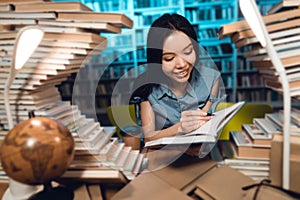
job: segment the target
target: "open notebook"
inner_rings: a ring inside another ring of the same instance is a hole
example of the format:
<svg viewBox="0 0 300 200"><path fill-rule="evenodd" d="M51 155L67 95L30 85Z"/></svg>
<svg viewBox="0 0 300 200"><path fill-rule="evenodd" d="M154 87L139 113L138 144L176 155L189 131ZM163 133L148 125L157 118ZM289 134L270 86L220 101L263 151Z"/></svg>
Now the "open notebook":
<svg viewBox="0 0 300 200"><path fill-rule="evenodd" d="M217 141L218 135L222 129L228 122L241 108L245 103L246 102L242 101L231 106L215 112L212 114L214 115L212 119L207 122L199 128L187 134L170 137L161 138L156 140L150 141L145 143L145 147L150 147L148 148L155 147L165 145L191 144L196 143L213 143Z"/></svg>

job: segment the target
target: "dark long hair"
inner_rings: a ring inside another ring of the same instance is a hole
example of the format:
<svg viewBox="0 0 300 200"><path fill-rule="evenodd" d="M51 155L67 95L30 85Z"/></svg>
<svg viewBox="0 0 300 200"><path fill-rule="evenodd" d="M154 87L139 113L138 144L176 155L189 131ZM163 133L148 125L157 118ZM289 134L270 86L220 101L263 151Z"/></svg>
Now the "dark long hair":
<svg viewBox="0 0 300 200"><path fill-rule="evenodd" d="M162 83L166 83L167 79L162 70L161 63L162 65L162 57L163 45L167 37L169 37L175 31L180 31L186 34L190 39L194 48L196 56L196 60L195 64L199 63L199 46L198 42L197 35L193 27L188 20L184 17L178 14L164 14L154 21L151 26L148 33L147 42L147 51L146 49L147 57L147 71L138 78L135 83L133 89L133 96L143 100L146 100L151 91L153 87Z"/></svg>
<svg viewBox="0 0 300 200"><path fill-rule="evenodd" d="M190 38L194 48L197 58L196 63L198 62L199 48L197 36L195 31L193 27L188 20L184 17L178 14L164 14L153 22L148 33L147 44L147 63L151 63L162 64L162 55L163 45L167 37L175 31L180 31L186 34Z"/></svg>

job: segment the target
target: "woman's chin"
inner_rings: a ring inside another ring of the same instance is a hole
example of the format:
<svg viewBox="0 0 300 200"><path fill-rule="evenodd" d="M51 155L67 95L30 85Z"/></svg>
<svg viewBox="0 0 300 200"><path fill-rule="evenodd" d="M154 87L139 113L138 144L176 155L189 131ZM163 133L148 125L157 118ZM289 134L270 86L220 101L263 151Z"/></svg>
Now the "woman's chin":
<svg viewBox="0 0 300 200"><path fill-rule="evenodd" d="M177 76L176 79L177 82L182 83L188 82L189 78L189 75L185 75L187 76Z"/></svg>

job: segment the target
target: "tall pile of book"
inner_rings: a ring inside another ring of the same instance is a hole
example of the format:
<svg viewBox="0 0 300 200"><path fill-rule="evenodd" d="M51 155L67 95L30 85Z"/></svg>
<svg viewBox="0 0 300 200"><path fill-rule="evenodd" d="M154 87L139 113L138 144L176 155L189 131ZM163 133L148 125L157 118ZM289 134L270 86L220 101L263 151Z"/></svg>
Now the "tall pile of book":
<svg viewBox="0 0 300 200"><path fill-rule="evenodd" d="M270 158L272 142L275 135L282 135L282 126L283 122L282 111L266 114L264 118L254 118L253 124L244 124L241 131L231 131L231 139L230 143L233 151L232 156L228 161L224 160L224 163L239 169L255 179L269 178L272 164ZM299 1L285 0L281 0L283 1L271 8L267 15L263 16L263 20L266 26L273 44L284 67L289 83L291 96L296 100L300 100L300 31L299 27L300 17L300 12ZM219 32L219 39L229 37L236 48L242 52L244 56L258 71L263 78L265 86L281 93L283 92L280 78L265 49L259 44L258 40L246 21L243 20L222 26ZM291 119L291 134L295 135L299 135L299 130L300 126L299 119L299 111L293 107ZM250 171L249 165L254 165Z"/></svg>
<svg viewBox="0 0 300 200"><path fill-rule="evenodd" d="M106 47L107 40L100 33L121 33L121 28L132 28L133 21L123 14L94 12L89 8L78 2L55 2L43 0L1 0L0 5L0 87L0 116L1 132L5 135L8 129L3 93L5 85L11 66L14 44L18 30L25 26L38 26L44 30L45 34L39 46L17 75L10 89L10 102L14 124L28 118L28 113L34 111L35 116L47 116L60 121L70 129L76 142L75 149L75 158L70 168L62 177L71 178L77 178L97 180L123 178L122 180L133 178L141 169L146 160L139 152L131 150L131 148L119 143L112 137L114 130L102 127L99 123L82 115L79 108L67 101L62 101L61 96L56 86L66 79L73 73L77 73L85 64L92 55L101 53Z"/></svg>
<svg viewBox="0 0 300 200"><path fill-rule="evenodd" d="M253 118L253 124L242 124L242 131L231 131L231 140L227 142L227 145L223 140L223 144L219 144L223 155L228 155L224 159L220 164L225 164L230 166L234 168L256 180L259 179L269 178L270 174L271 167L270 166L271 162L270 157L271 156L272 144L276 135L277 139L279 134L282 138L283 128L283 110L281 110L271 113L266 113L264 118ZM291 119L290 132L293 139L298 138L300 139L300 110L296 108L292 108L291 115ZM231 152L226 154L225 151L230 151Z"/></svg>
<svg viewBox="0 0 300 200"><path fill-rule="evenodd" d="M242 130L238 131L230 131L230 141L223 141L219 144L221 152L223 156L223 161L219 162L222 166L224 164L236 169L242 173L250 177L255 180L260 180L266 178L268 178L270 169L270 155L272 136L263 131L254 124L242 124Z"/></svg>
<svg viewBox="0 0 300 200"><path fill-rule="evenodd" d="M286 7L291 9L285 10L278 9L279 13L274 11L268 15L262 16L265 23L271 39L281 61L285 69L285 72L288 78L290 88L291 96L299 100L300 98L300 36L300 30L299 26L300 20L300 15L299 0L298 2L298 6ZM219 38L221 39L229 36L231 40L234 43L236 48L241 50L243 54L253 65L263 77L265 86L282 93L282 87L280 78L267 53L266 49L262 48L253 32L250 28L245 20L240 21L222 26L219 33ZM282 0L287 1L289 0Z"/></svg>

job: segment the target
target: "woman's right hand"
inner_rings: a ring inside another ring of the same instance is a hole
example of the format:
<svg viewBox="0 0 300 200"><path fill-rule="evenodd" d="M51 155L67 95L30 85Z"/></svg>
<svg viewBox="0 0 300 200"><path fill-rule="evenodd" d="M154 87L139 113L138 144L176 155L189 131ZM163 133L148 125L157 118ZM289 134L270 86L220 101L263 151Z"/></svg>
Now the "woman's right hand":
<svg viewBox="0 0 300 200"><path fill-rule="evenodd" d="M200 127L205 123L211 119L211 116L207 116L207 113L204 111L200 109L196 109L198 110L190 110L184 111L181 113L181 117L180 121L179 130L178 129L179 134L185 134L190 132Z"/></svg>

